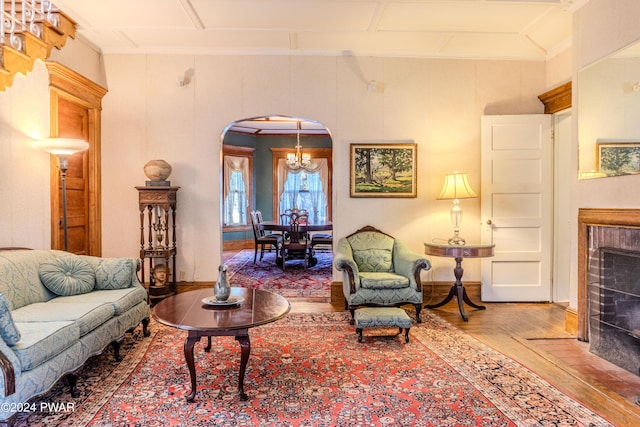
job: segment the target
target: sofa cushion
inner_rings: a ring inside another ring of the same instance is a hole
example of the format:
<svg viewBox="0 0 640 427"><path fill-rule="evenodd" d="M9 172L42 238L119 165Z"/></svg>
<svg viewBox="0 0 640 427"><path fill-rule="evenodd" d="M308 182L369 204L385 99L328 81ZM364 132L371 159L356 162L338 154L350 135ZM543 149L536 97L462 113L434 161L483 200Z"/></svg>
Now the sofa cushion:
<svg viewBox="0 0 640 427"><path fill-rule="evenodd" d="M51 260L59 256L68 256L68 253L62 251L48 250L4 250L0 252L0 293L4 294L12 309L15 309L36 302L44 302L56 296L42 284L38 273L39 265L43 262Z"/></svg>
<svg viewBox="0 0 640 427"><path fill-rule="evenodd" d="M360 284L362 288L371 289L399 289L408 287L410 283L408 278L399 274L384 272L360 272Z"/></svg>
<svg viewBox="0 0 640 427"><path fill-rule="evenodd" d="M4 295L0 293L0 335L7 345L13 345L20 340L20 333L15 324L11 311L10 307Z"/></svg>
<svg viewBox="0 0 640 427"><path fill-rule="evenodd" d="M387 235L377 232L368 231L357 233L347 238L352 250L353 258L357 265L360 272L364 271L375 272L393 272L393 255L394 239Z"/></svg>
<svg viewBox="0 0 640 427"><path fill-rule="evenodd" d="M80 338L78 325L70 321L48 322L15 322L21 333L21 340L16 343L12 348L20 362L23 371L28 371L40 365L63 351L75 343Z"/></svg>
<svg viewBox="0 0 640 427"><path fill-rule="evenodd" d="M76 256L66 256L42 263L39 268L39 275L42 282L46 287L57 295L64 296L83 294L93 290L95 282L95 273L92 267L84 260Z"/></svg>
<svg viewBox="0 0 640 427"><path fill-rule="evenodd" d="M107 258L100 261L95 269L96 279L95 288L101 290L118 289L122 289L130 287L134 272L132 263L129 258Z"/></svg>
<svg viewBox="0 0 640 427"><path fill-rule="evenodd" d="M31 322L64 321L73 321L78 325L80 336L83 336L92 331L114 316L115 310L111 304L105 304L96 302L90 303L67 303L62 307L59 305L52 305L53 300L46 303L38 303L23 307L13 312L13 316L16 322L26 323Z"/></svg>
<svg viewBox="0 0 640 427"><path fill-rule="evenodd" d="M55 298L49 302L52 304L67 303L71 302L76 303L108 303L112 305L115 311L115 315L118 316L125 312L136 305L141 301L147 301L147 291L141 286L136 286L125 289L111 290L98 290L85 294Z"/></svg>

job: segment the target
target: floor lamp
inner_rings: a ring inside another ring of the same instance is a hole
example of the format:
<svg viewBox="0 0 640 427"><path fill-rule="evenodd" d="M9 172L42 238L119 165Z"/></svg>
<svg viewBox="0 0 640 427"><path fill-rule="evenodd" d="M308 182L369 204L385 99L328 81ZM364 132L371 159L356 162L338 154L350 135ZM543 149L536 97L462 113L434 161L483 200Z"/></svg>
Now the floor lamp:
<svg viewBox="0 0 640 427"><path fill-rule="evenodd" d="M468 198L475 198L479 196L470 188L466 173L460 173L456 172L445 176L445 182L441 192L437 199L442 200L453 199L453 206L450 213L452 223L454 226L454 235L448 241L448 245L465 245L466 241L459 234L460 226L462 222L463 212L459 205L459 199Z"/></svg>
<svg viewBox="0 0 640 427"><path fill-rule="evenodd" d="M68 252L68 239L67 216L66 183L66 174L68 167L68 158L73 154L85 151L89 148L89 144L85 141L80 139L62 138L48 138L35 142L36 147L48 152L56 156L58 160L58 165L61 174L62 202L63 213L62 220L64 240L64 250Z"/></svg>

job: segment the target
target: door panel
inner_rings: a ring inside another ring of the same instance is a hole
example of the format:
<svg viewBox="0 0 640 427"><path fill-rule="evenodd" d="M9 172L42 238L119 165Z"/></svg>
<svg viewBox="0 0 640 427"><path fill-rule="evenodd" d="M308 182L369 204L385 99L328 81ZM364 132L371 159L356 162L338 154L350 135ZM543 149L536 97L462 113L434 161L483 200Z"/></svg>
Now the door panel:
<svg viewBox="0 0 640 427"><path fill-rule="evenodd" d="M87 182L88 178L87 153L79 153L70 157L66 178L67 210L67 220L69 251L78 254L89 254L89 194ZM80 138L88 142L89 138L88 128L89 114L88 108L60 97L58 97L58 137ZM62 222L62 203L60 203L60 215L57 240L59 249L63 249L64 245ZM58 186L60 190L60 199L62 199L61 181Z"/></svg>
<svg viewBox="0 0 640 427"><path fill-rule="evenodd" d="M482 241L486 244L495 244L495 257L482 259L482 301L549 301L551 294L552 171L551 115L517 115L513 116L482 116L482 188L481 213L483 222Z"/></svg>

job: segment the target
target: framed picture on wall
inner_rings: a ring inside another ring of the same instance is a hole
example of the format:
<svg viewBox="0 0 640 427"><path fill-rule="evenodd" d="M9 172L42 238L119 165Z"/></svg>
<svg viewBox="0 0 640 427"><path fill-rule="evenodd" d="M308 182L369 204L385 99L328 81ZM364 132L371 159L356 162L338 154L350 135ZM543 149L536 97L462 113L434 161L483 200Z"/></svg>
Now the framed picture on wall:
<svg viewBox="0 0 640 427"><path fill-rule="evenodd" d="M350 143L350 197L379 197L413 198L417 197L417 145L413 143Z"/></svg>
<svg viewBox="0 0 640 427"><path fill-rule="evenodd" d="M597 142L596 145L597 150L596 155L597 164L600 172L604 173L609 176L632 174L640 173L640 141L634 142Z"/></svg>

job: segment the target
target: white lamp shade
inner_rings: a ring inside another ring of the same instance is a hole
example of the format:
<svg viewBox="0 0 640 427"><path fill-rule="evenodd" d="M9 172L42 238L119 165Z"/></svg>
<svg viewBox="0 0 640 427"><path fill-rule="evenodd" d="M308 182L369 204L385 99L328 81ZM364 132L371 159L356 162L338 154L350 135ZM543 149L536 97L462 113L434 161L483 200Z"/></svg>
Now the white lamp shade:
<svg viewBox="0 0 640 427"><path fill-rule="evenodd" d="M445 182L441 192L437 199L453 199L474 198L479 197L471 188L468 182L467 175L466 173L456 173L445 175Z"/></svg>
<svg viewBox="0 0 640 427"><path fill-rule="evenodd" d="M85 151L89 148L89 144L85 141L81 139L65 138L47 138L34 142L34 147L38 148L60 157L67 157L79 152Z"/></svg>

